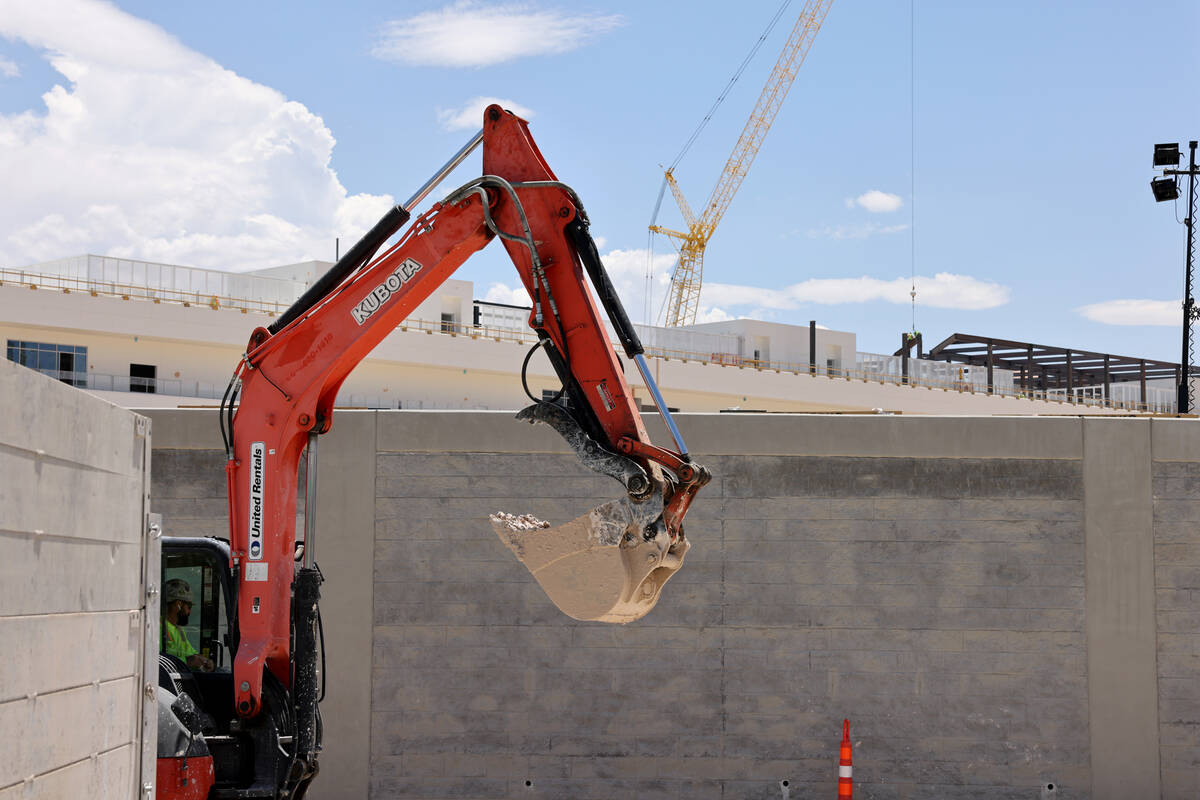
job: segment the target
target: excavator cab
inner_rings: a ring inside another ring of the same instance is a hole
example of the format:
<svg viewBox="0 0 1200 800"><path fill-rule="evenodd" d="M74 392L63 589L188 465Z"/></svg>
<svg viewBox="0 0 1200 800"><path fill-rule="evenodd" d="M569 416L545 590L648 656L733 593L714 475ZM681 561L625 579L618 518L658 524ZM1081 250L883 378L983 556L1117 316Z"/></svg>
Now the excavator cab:
<svg viewBox="0 0 1200 800"><path fill-rule="evenodd" d="M237 585L230 568L229 544L219 539L162 537L161 587L173 580L185 580L193 599L186 621L177 625L193 651L212 662L212 669L189 666L186 658L166 652L165 618L160 623L159 685L160 709L157 800L190 800L194 798L275 797L279 787L297 783L287 777L297 771L296 760L287 755L294 737L295 722L287 691L281 682L268 672L264 682L264 713L249 721L239 718L227 700L234 692L232 666L237 647ZM165 616L168 604L164 601L161 612Z"/></svg>
<svg viewBox="0 0 1200 800"><path fill-rule="evenodd" d="M232 594L235 590L228 579L228 561L220 561L220 542L206 539L186 539L187 546L164 548L162 563L161 586L167 587L173 581L183 581L192 593L193 600L187 622L177 625L186 640L186 650L211 661L213 669L200 671L229 671L232 630L229 611L233 607ZM165 652L168 638L163 634L160 638L160 651ZM164 597L163 614L165 618L167 601ZM166 628L165 619L160 624Z"/></svg>

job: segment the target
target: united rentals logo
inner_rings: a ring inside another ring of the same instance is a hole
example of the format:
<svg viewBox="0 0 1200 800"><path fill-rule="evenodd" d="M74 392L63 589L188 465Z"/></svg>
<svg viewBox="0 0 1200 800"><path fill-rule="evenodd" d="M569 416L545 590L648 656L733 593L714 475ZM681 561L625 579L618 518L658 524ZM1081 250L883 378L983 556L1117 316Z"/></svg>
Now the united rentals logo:
<svg viewBox="0 0 1200 800"><path fill-rule="evenodd" d="M265 484L265 459L266 455L265 442L253 442L250 449L249 520L249 560L261 560L263 544Z"/></svg>
<svg viewBox="0 0 1200 800"><path fill-rule="evenodd" d="M378 310L407 282L422 268L421 264L410 258L405 260L402 264L369 294L351 311L353 317L357 324L361 326Z"/></svg>

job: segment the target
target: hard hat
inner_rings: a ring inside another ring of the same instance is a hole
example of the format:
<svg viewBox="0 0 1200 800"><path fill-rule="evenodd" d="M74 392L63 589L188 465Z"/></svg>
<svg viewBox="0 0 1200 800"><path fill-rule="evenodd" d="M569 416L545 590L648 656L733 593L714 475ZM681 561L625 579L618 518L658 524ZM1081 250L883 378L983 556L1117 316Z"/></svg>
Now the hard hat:
<svg viewBox="0 0 1200 800"><path fill-rule="evenodd" d="M194 600L189 584L184 580L180 578L174 578L167 581L164 585L164 602L167 604L177 600L192 604Z"/></svg>

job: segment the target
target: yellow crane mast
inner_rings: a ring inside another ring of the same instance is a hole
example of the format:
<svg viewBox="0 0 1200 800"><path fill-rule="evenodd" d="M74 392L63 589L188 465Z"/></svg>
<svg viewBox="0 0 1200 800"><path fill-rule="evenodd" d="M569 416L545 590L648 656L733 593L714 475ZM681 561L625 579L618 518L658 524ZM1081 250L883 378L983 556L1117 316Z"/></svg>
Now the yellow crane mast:
<svg viewBox="0 0 1200 800"><path fill-rule="evenodd" d="M701 215L696 217L683 195L671 168L666 170L665 176L688 229L682 232L655 225L650 225L650 230L675 240L679 249L679 260L674 273L666 309L665 325L669 327L693 324L697 315L702 279L702 266L705 247L746 175L792 84L825 18L832 0L807 0L733 151Z"/></svg>

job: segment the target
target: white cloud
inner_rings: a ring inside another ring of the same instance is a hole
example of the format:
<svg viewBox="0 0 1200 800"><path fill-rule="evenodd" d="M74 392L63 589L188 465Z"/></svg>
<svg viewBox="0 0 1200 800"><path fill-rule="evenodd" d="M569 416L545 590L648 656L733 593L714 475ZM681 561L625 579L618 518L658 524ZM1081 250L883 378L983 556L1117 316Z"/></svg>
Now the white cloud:
<svg viewBox="0 0 1200 800"><path fill-rule="evenodd" d="M497 104L526 120L532 119L533 111L510 100L492 97L476 97L469 100L463 105L456 109L438 109L436 113L438 121L446 131L467 130L477 130L483 126L483 113L487 106Z"/></svg>
<svg viewBox="0 0 1200 800"><path fill-rule="evenodd" d="M635 322L654 321L669 290L671 272L677 258L674 252L655 253L652 262L648 259L649 251L644 248L631 249L615 249L602 254L601 258L630 319ZM603 241L603 237L597 237L598 244Z"/></svg>
<svg viewBox="0 0 1200 800"><path fill-rule="evenodd" d="M937 273L932 278L921 276L915 277L918 304L938 308L950 308L966 310L983 310L997 307L1007 304L1011 297L1010 289L1002 284L953 273ZM911 303L909 292L912 279L899 278L886 283L886 290L881 290L881 298L893 303Z"/></svg>
<svg viewBox="0 0 1200 800"><path fill-rule="evenodd" d="M1182 301L1165 301L1142 299L1123 299L1103 302L1082 306L1076 309L1077 313L1090 320L1104 324L1130 326L1167 326L1176 327L1182 325Z"/></svg>
<svg viewBox="0 0 1200 800"><path fill-rule="evenodd" d="M812 279L781 288L771 288L708 282L703 285L696 318L697 323L723 321L740 317L771 319L777 311L795 310L807 304L833 305L855 303L882 302L905 305L911 302L912 277L903 277L887 280L863 276L858 278ZM648 319L656 321L670 285L670 273L675 261L675 254L656 254L647 287L647 251L643 249L620 250L616 249L601 256L631 321L642 322L647 318L646 299L651 297ZM1009 303L1010 289L997 283L950 273L938 273L932 277L916 276L918 303L929 307L974 310L990 309ZM531 305L528 296L520 284L514 289L503 283L491 283L485 300L520 305Z"/></svg>
<svg viewBox="0 0 1200 800"><path fill-rule="evenodd" d="M44 107L0 116L0 171L9 190L0 195L0 265L28 263L86 251L201 266L249 268L303 260L330 252L335 235L353 240L393 204L391 197L347 194L330 165L335 140L320 118L275 90L243 78L187 47L159 28L98 0L0 0L0 36L24 42L39 50L65 80L42 95Z"/></svg>
<svg viewBox="0 0 1200 800"><path fill-rule="evenodd" d="M774 311L791 310L810 303L826 305L875 302L909 305L913 277L899 277L889 280L864 276L856 278L816 278L780 288L771 288L709 282L703 284L697 315L697 322L722 321L739 317L769 317ZM651 303L648 318L655 321L670 287L670 277L676 258L675 253L655 254L648 288L647 283L647 251L643 249L617 250L602 254L602 259L631 319L642 321L649 288ZM974 310L994 308L1009 303L1011 292L1007 286L969 276L943 272L931 276L915 276L918 303L929 307Z"/></svg>
<svg viewBox="0 0 1200 800"><path fill-rule="evenodd" d="M651 264L647 264L648 251L642 247L633 249L615 249L603 254L602 259L606 269L618 290L624 289L644 280L648 266L656 282L665 285L676 258L675 253L655 253ZM594 237L599 248L605 237Z"/></svg>
<svg viewBox="0 0 1200 800"><path fill-rule="evenodd" d="M483 299L488 302L531 307L532 303L531 299L523 284L519 284L514 288L499 282L491 282L486 294Z"/></svg>
<svg viewBox="0 0 1200 800"><path fill-rule="evenodd" d="M385 24L371 53L377 58L411 65L457 67L490 66L523 57L562 53L577 49L593 37L609 32L624 23L619 15L574 14L559 10L541 9L526 3L488 4L471 0L461 0L438 10L422 12L406 19L393 20Z"/></svg>
<svg viewBox="0 0 1200 800"><path fill-rule="evenodd" d="M875 235L884 235L902 232L909 228L909 224L899 224L887 226L883 226L876 223L865 223L854 225L826 226L820 229L815 229L808 231L809 238L825 237L835 239L863 239Z"/></svg>
<svg viewBox="0 0 1200 800"><path fill-rule="evenodd" d="M795 309L806 303L829 305L880 301L897 304L909 304L912 279L903 277L887 280L864 276L857 278L812 279L779 289L715 283L705 283L702 290L701 307L723 306L727 307L750 306L771 310ZM930 307L981 310L1006 304L1010 298L1010 290L1005 286L967 276L948 273L939 273L932 277L916 276L917 302Z"/></svg>
<svg viewBox="0 0 1200 800"><path fill-rule="evenodd" d="M878 190L872 189L854 199L854 203L872 213L888 213L896 211L903 206L903 201L900 196Z"/></svg>
<svg viewBox="0 0 1200 800"><path fill-rule="evenodd" d="M702 308L710 308L718 305L726 307L755 307L767 310L780 310L797 308L798 304L796 299L788 295L787 290L772 289L742 285L703 282L701 290L700 304Z"/></svg>
<svg viewBox="0 0 1200 800"><path fill-rule="evenodd" d="M0 56L0 77L9 78L15 78L20 76L20 69L16 62L2 56Z"/></svg>
<svg viewBox="0 0 1200 800"><path fill-rule="evenodd" d="M736 318L718 307L708 307L703 305L697 310L696 324L727 321Z"/></svg>

